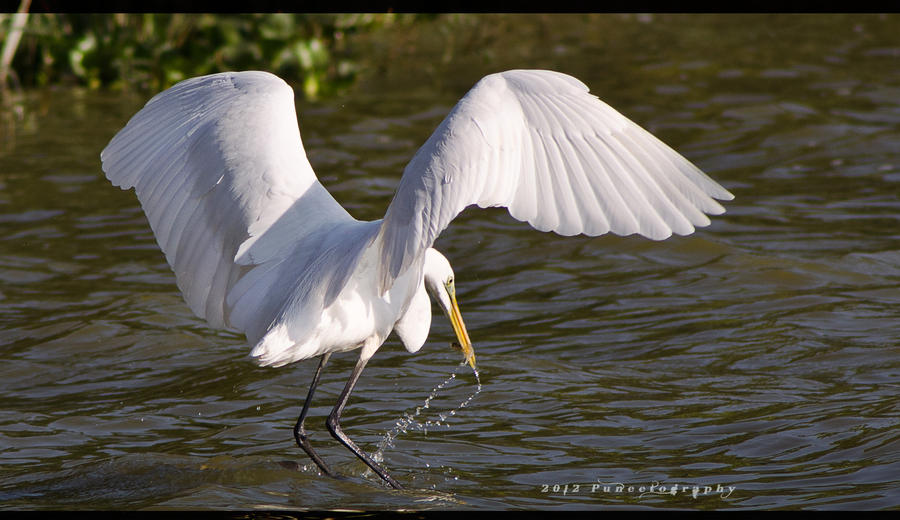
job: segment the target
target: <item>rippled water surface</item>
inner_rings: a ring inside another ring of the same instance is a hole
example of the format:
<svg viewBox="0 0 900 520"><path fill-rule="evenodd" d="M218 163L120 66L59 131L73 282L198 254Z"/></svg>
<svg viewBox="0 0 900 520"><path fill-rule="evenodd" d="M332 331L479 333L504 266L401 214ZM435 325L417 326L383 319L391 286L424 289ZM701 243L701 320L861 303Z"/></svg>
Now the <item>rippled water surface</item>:
<svg viewBox="0 0 900 520"><path fill-rule="evenodd" d="M298 102L305 147L322 182L358 219L382 216L405 164L456 100L484 74L511 68L550 68L576 75L604 100L669 143L736 194L726 213L693 235L657 242L635 237L565 238L533 231L501 210L466 210L436 243L455 265L459 300L478 355L482 391L460 408L478 389L471 370L460 366L448 321L436 318L428 344L413 356L391 337L368 365L345 413L344 429L366 450L379 456L406 491L391 490L327 434L323 422L357 359L354 353L332 356L311 411L312 442L349 480L322 477L293 441L291 432L315 367L314 359L277 369L255 367L241 336L211 330L186 307L135 197L108 184L100 173L99 151L147 97L63 89L28 94L3 108L0 169L0 508L214 508L375 509L514 508L900 508L900 199L900 18L893 16L620 16L485 16L426 23L359 41L354 52L367 71L354 88L331 99Z"/></svg>

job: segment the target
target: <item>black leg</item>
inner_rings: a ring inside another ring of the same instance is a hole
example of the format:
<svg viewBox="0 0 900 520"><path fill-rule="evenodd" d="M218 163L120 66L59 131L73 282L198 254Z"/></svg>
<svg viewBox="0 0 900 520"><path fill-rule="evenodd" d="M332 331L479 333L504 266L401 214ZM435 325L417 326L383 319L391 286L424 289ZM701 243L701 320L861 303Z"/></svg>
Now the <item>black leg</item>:
<svg viewBox="0 0 900 520"><path fill-rule="evenodd" d="M330 356L330 353L325 353L321 358L310 387L300 415L294 429L294 436L299 447L301 447L325 474L333 477L337 476L319 456L313 449L309 443L304 424L315 390L320 378L322 371Z"/></svg>
<svg viewBox="0 0 900 520"><path fill-rule="evenodd" d="M364 462L384 480L395 489L402 489L402 486L389 475L386 470L373 460L356 446L354 442L343 432L340 423L341 414L358 379L368 360L374 352L367 352L368 349L364 347L363 352L351 375L334 408L326 421L326 424L333 437L343 444Z"/></svg>

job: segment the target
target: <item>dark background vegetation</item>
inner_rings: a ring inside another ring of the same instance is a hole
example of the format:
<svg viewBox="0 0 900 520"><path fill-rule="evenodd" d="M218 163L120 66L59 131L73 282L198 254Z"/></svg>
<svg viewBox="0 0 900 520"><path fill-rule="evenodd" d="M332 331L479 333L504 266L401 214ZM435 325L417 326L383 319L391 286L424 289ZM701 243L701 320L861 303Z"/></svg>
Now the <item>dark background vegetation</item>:
<svg viewBox="0 0 900 520"><path fill-rule="evenodd" d="M5 87L30 88L58 84L154 92L187 78L226 70L263 69L297 81L303 94L310 99L335 90L352 82L360 67L346 53L348 39L354 35L435 16L385 13L295 14L285 13L227 14L160 13L30 13L8 63L0 63L0 68L6 67ZM13 29L15 13L0 14L0 42L6 42Z"/></svg>

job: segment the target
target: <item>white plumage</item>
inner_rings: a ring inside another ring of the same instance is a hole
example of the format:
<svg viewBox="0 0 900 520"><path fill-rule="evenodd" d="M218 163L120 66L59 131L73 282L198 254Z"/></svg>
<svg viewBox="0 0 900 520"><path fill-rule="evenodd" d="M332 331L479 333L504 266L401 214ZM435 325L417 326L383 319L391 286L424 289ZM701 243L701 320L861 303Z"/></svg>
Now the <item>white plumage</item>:
<svg viewBox="0 0 900 520"><path fill-rule="evenodd" d="M257 71L217 74L186 80L153 97L110 142L100 155L108 180L124 189L133 187L190 308L214 327L225 327L245 333L260 364L275 366L315 356L327 353L364 347L358 370L394 329L408 350L417 351L425 341L431 321L429 291L450 318L470 362L475 363L455 300L452 269L444 257L430 248L438 235L468 205L507 207L512 216L538 229L566 235L639 234L655 239L688 234L710 222L706 215L725 212L714 199L731 200L732 195L672 149L592 95L584 84L571 76L544 70L513 70L484 77L456 105L410 161L383 220L363 223L350 216L319 183L303 151L291 87L274 75Z"/></svg>

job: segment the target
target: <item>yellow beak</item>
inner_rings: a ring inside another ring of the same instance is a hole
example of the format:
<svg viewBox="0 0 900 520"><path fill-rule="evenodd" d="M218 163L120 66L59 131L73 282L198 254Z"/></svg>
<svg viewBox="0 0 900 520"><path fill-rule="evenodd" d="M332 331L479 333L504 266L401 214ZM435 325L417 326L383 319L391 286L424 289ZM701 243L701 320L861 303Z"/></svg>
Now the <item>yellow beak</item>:
<svg viewBox="0 0 900 520"><path fill-rule="evenodd" d="M456 335L460 343L460 347L465 357L465 359L475 370L475 359L473 347L462 318L460 312L455 295L455 290L450 290L449 292L451 299L451 308L449 314L450 320Z"/></svg>

